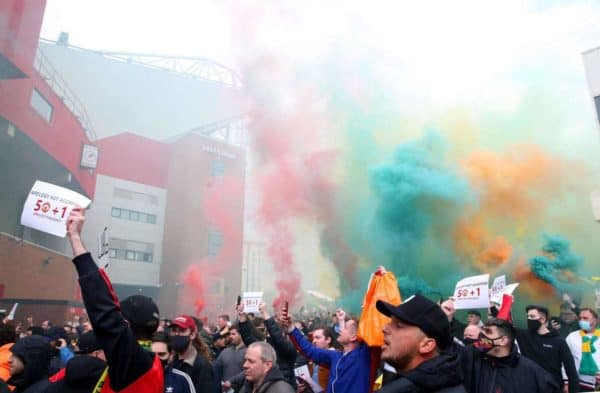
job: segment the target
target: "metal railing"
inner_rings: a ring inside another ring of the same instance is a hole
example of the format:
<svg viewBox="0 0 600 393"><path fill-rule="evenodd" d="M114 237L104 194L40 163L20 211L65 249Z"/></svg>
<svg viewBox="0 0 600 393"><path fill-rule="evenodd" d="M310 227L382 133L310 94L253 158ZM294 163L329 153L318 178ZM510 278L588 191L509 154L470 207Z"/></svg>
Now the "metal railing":
<svg viewBox="0 0 600 393"><path fill-rule="evenodd" d="M70 110L80 123L90 141L96 141L96 136L90 118L82 102L70 87L62 76L43 53L38 46L34 62L34 68L49 86L58 96L66 107Z"/></svg>
<svg viewBox="0 0 600 393"><path fill-rule="evenodd" d="M228 67L215 61L200 57L178 56L138 53L132 53L105 51L91 50L42 38L40 38L40 42L47 44L65 46L73 50L97 54L107 58L125 63L135 64L159 70L172 72L185 77L196 79L200 79L224 84L239 89L242 85L240 76L235 71Z"/></svg>

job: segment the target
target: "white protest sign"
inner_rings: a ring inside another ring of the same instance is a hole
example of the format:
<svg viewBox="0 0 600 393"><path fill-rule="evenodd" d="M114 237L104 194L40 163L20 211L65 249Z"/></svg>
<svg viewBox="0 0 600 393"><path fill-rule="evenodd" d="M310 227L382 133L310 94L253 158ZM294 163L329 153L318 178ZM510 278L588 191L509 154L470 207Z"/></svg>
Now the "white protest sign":
<svg viewBox="0 0 600 393"><path fill-rule="evenodd" d="M244 307L244 312L249 313L255 313L259 312L258 307L262 300L263 292L244 292L241 297L241 302Z"/></svg>
<svg viewBox="0 0 600 393"><path fill-rule="evenodd" d="M35 229L61 237L65 237L66 233L66 222L70 213L73 208L78 207L86 208L90 204L91 200L84 196L71 190L48 183L40 181L36 181L31 190L25 203L21 217L21 224Z"/></svg>
<svg viewBox="0 0 600 393"><path fill-rule="evenodd" d="M489 274L484 274L475 276L468 277L461 280L456 284L454 295L455 309L468 309L489 308Z"/></svg>
<svg viewBox="0 0 600 393"><path fill-rule="evenodd" d="M14 320L16 311L17 308L19 303L18 302L14 304L10 312L6 318L6 319L11 321Z"/></svg>
<svg viewBox="0 0 600 393"><path fill-rule="evenodd" d="M310 375L309 370L307 365L303 365L294 369L294 372L297 379L300 379L310 386L310 387L314 393L320 393L324 391L322 387L313 381Z"/></svg>
<svg viewBox="0 0 600 393"><path fill-rule="evenodd" d="M506 285L506 275L502 275L495 278L492 285L490 289L490 301L494 303L501 303L502 299L502 295L504 292Z"/></svg>
<svg viewBox="0 0 600 393"><path fill-rule="evenodd" d="M512 294L514 291L519 285L519 283L513 283L506 286L504 291L503 294L512 295Z"/></svg>

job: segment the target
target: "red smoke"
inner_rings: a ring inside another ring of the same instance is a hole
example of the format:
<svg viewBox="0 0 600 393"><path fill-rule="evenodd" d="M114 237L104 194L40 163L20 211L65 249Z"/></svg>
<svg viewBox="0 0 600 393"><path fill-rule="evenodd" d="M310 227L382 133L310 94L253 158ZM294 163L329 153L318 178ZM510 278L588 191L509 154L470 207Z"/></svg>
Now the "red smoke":
<svg viewBox="0 0 600 393"><path fill-rule="evenodd" d="M209 294L206 289L220 280L225 279L233 273L239 273L242 256L240 252L243 235L243 218L236 215L240 210L239 204L244 204L244 180L230 177L213 178L203 201L203 211L207 221L207 227L214 227L222 235L222 243L218 253L214 258L206 257L198 262L191 263L181 277L184 287L180 298L180 302L194 307L197 317L204 310L207 303L213 309L230 307L236 299L224 299L223 296Z"/></svg>

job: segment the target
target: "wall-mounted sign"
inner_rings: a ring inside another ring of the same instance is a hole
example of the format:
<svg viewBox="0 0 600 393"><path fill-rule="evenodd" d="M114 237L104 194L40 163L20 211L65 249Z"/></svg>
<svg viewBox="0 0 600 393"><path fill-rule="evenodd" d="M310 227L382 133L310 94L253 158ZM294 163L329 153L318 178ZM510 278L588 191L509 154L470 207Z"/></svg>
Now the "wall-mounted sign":
<svg viewBox="0 0 600 393"><path fill-rule="evenodd" d="M96 169L98 160L99 151L98 147L92 145L84 144L82 146L82 150L80 166L83 168Z"/></svg>

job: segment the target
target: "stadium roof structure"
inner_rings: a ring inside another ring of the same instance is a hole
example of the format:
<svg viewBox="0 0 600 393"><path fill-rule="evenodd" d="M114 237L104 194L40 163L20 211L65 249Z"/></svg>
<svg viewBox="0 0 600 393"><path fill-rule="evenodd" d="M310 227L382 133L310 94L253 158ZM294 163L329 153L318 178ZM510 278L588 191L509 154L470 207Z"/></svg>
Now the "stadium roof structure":
<svg viewBox="0 0 600 393"><path fill-rule="evenodd" d="M241 144L246 107L241 87L241 79L233 70L223 65L205 58L178 56L168 56L91 50L70 45L65 40L53 41L40 38L38 50L46 61L53 66L53 74L60 75L61 84L66 91L75 92L78 104L83 110L86 129L95 137L101 138L127 131L157 139L169 139L188 132L195 132L237 144Z"/></svg>

